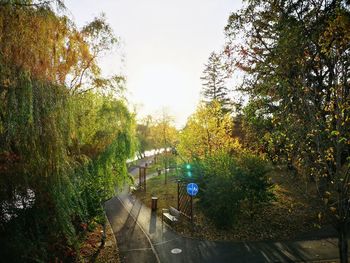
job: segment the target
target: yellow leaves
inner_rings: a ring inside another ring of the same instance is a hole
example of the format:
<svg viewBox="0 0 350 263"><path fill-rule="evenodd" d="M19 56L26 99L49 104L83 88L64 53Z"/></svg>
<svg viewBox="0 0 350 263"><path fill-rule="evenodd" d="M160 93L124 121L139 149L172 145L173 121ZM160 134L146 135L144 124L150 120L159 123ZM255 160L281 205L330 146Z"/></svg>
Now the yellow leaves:
<svg viewBox="0 0 350 263"><path fill-rule="evenodd" d="M2 86L7 88L8 87L11 85L11 80L8 78L7 78L3 80L2 85Z"/></svg>
<svg viewBox="0 0 350 263"><path fill-rule="evenodd" d="M5 64L9 64L17 66L29 72L37 79L43 79L60 84L66 84L68 76L72 80L71 86L77 87L81 86L81 82L91 84L93 79L100 75L100 69L97 63L97 53L108 50L108 47L102 46L98 50L93 52L93 43L89 42L83 34L77 30L73 22L64 16L59 16L50 10L46 10L30 8L12 8L6 6L1 8L0 13L0 38L1 54ZM83 75L83 81L79 78ZM104 38L107 42L110 39Z"/></svg>
<svg viewBox="0 0 350 263"><path fill-rule="evenodd" d="M290 207L288 210L289 213L291 213L294 207L294 204L292 203L291 202Z"/></svg>
<svg viewBox="0 0 350 263"><path fill-rule="evenodd" d="M333 16L329 22L328 21L328 26L323 34L320 39L319 42L322 48L322 52L328 55L335 51L339 54L343 52L347 47L350 40L350 21L347 15L342 12L343 11L339 11L334 19Z"/></svg>
<svg viewBox="0 0 350 263"><path fill-rule="evenodd" d="M328 161L334 161L334 149L333 147L329 147L325 152L325 159Z"/></svg>
<svg viewBox="0 0 350 263"><path fill-rule="evenodd" d="M241 146L237 138L233 138L231 135L232 131L232 120L229 114L225 114L221 113L221 107L219 103L213 102L209 107L203 104L199 106L194 114L189 119L184 130L182 132L180 138L180 146L179 144L180 153L188 158L195 156L200 157L200 158L218 151L228 151L241 149Z"/></svg>
<svg viewBox="0 0 350 263"><path fill-rule="evenodd" d="M335 207L331 207L329 208L332 213L336 213L337 209Z"/></svg>
<svg viewBox="0 0 350 263"><path fill-rule="evenodd" d="M67 25L61 22L61 18L48 11L43 15L41 10L27 9L22 9L2 8L0 11L0 17L3 17L2 22L7 26L2 28L0 33L1 37L2 54L12 63L29 71L38 78L52 79L54 75L53 70L58 59L58 52L61 50L59 46L64 36L60 32L65 30Z"/></svg>

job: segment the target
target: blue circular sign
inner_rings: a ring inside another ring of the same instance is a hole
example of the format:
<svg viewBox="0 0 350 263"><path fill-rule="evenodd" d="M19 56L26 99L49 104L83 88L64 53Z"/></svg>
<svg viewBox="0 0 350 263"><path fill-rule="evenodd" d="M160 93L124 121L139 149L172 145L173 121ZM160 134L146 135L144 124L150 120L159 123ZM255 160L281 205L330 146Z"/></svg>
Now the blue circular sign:
<svg viewBox="0 0 350 263"><path fill-rule="evenodd" d="M187 193L191 196L195 196L198 192L199 188L197 184L193 183L189 183L187 186Z"/></svg>

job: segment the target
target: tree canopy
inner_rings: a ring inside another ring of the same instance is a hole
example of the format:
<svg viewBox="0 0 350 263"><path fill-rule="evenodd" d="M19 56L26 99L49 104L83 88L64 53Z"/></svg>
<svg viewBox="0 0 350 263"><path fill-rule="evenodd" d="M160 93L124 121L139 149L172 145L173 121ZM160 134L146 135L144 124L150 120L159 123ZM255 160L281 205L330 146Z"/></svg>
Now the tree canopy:
<svg viewBox="0 0 350 263"><path fill-rule="evenodd" d="M270 133L272 142L278 144L289 162L303 173L311 176L315 181L325 205L325 213L332 217L339 234L341 262L347 262L347 247L346 230L349 219L349 179L350 133L349 126L350 100L349 93L350 15L349 2L336 0L316 1L247 1L244 8L230 16L226 31L231 48L235 53L235 65L245 72L245 78L240 90L248 94L251 102L259 105L259 110L255 110L255 116L262 112L266 113L259 120L271 120Z"/></svg>

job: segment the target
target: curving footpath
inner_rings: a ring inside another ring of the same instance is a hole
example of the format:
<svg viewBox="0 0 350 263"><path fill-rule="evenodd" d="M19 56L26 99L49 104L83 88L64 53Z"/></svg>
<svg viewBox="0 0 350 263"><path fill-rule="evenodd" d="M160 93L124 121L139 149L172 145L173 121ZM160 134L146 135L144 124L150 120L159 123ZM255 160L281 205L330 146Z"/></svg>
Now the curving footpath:
<svg viewBox="0 0 350 263"><path fill-rule="evenodd" d="M326 262L336 262L338 257L337 239L332 238L316 240L273 242L219 242L200 240L183 237L172 231L166 224L162 224L161 219L147 207L128 193L128 191L124 191L105 203L105 210L108 218L118 242L122 262L129 263L139 263L143 262L150 263L166 263L181 262L185 263L220 262ZM175 248L181 249L181 253L173 254L171 251Z"/></svg>

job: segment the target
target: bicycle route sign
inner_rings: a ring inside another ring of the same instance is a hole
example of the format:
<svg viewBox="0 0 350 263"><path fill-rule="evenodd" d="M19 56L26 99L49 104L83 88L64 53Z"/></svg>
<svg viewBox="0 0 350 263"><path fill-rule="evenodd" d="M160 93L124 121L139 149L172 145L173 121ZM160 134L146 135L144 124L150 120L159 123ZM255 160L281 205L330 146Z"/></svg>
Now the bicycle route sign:
<svg viewBox="0 0 350 263"><path fill-rule="evenodd" d="M199 188L197 184L193 183L189 183L187 186L187 193L191 196L195 196L198 192Z"/></svg>

